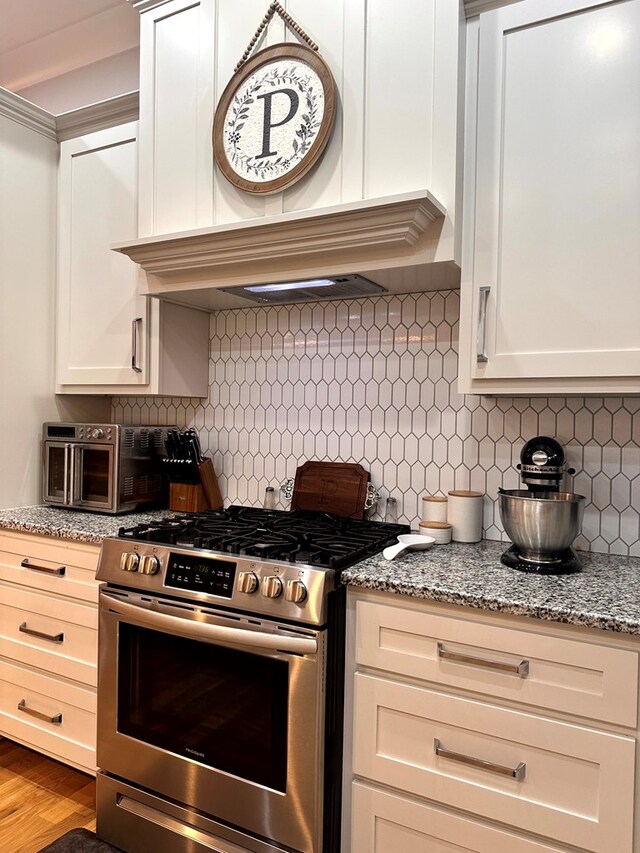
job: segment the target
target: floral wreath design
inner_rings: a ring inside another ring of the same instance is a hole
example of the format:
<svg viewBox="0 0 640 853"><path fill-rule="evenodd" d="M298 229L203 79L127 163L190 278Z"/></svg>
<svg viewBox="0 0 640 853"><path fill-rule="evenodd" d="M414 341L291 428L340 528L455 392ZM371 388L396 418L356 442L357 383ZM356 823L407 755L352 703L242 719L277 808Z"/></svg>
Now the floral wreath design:
<svg viewBox="0 0 640 853"><path fill-rule="evenodd" d="M320 99L312 79L297 72L294 66L281 68L276 66L257 79L253 84L242 96L238 93L234 98L230 106L231 117L226 121L226 138L228 146L228 156L237 173L241 170L263 181L272 180L289 170L292 165L301 161L310 149L322 122ZM265 86L273 88L282 84L296 85L304 97L305 109L294 139L292 143L293 155L289 157L279 156L274 160L264 159L257 160L254 156L243 154L240 148L243 127L249 114L249 106L255 102L255 94Z"/></svg>

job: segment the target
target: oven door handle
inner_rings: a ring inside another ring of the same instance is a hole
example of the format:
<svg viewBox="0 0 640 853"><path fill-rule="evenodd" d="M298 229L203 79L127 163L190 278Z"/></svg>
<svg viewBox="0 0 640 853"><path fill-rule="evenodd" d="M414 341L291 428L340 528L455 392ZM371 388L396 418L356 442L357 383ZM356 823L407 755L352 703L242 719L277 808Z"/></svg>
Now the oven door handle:
<svg viewBox="0 0 640 853"><path fill-rule="evenodd" d="M130 619L143 626L177 634L183 637L212 643L221 642L236 646L249 647L302 654L316 654L318 649L317 640L312 637L289 636L285 634L276 634L218 625L197 621L162 613L125 602L106 591L102 591L101 596L109 610L126 619Z"/></svg>

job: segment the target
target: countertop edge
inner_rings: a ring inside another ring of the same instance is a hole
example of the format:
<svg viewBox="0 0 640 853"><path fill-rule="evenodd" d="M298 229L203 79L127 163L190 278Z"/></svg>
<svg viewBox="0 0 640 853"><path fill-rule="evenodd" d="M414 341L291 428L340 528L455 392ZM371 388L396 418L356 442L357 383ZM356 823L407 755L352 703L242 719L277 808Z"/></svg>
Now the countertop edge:
<svg viewBox="0 0 640 853"><path fill-rule="evenodd" d="M602 630L609 632L636 636L640 635L640 624L606 616L599 617L594 614L584 614L573 612L564 612L543 606L529 607L525 605L494 599L472 597L448 590L425 588L424 584L397 583L391 584L387 582L381 584L373 579L353 576L343 579L343 586L369 590L459 606L466 607L482 611L526 617L539 620Z"/></svg>
<svg viewBox="0 0 640 853"><path fill-rule="evenodd" d="M74 529L26 522L0 521L0 530L28 533L45 536L52 538L61 539L89 544L95 544L100 545L107 535L92 534Z"/></svg>

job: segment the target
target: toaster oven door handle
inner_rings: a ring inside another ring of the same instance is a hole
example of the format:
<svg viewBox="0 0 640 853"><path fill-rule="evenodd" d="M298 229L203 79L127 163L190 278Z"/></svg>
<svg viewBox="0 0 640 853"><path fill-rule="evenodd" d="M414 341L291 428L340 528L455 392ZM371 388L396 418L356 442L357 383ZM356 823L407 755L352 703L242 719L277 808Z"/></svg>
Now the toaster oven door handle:
<svg viewBox="0 0 640 853"><path fill-rule="evenodd" d="M244 647L305 654L316 654L318 649L316 638L264 632L208 623L166 614L126 602L104 590L101 595L103 604L108 610L145 627L173 633L188 638L213 643L219 642Z"/></svg>
<svg viewBox="0 0 640 853"><path fill-rule="evenodd" d="M71 450L71 444L65 443L64 447L63 480L63 504L67 506L70 502L69 491L69 458Z"/></svg>

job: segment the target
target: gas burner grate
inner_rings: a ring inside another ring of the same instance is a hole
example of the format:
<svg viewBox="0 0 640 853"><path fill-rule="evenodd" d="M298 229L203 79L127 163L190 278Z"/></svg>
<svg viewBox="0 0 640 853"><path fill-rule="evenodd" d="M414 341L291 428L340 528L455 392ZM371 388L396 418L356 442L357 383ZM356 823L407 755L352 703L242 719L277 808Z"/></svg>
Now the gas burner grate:
<svg viewBox="0 0 640 853"><path fill-rule="evenodd" d="M404 525L338 518L325 513L267 510L233 505L224 510L168 516L153 522L129 528L120 528L120 538L208 550L224 553L305 564L340 570L377 553L396 541L398 535L409 532L410 528Z"/></svg>

